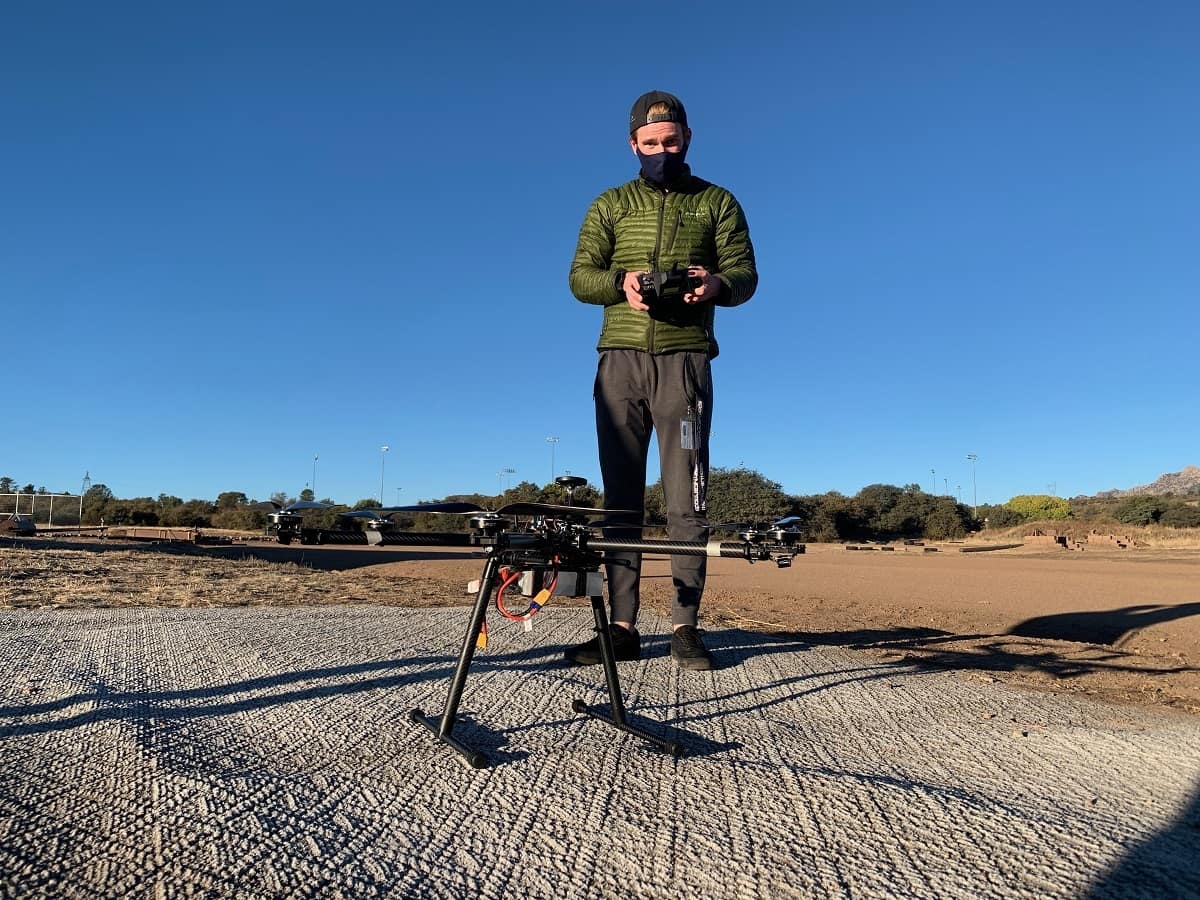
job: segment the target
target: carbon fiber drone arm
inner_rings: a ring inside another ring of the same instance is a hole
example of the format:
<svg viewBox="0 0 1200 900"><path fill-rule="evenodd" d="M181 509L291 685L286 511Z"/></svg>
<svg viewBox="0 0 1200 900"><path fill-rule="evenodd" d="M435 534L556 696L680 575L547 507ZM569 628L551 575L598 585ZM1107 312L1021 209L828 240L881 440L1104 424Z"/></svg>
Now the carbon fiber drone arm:
<svg viewBox="0 0 1200 900"><path fill-rule="evenodd" d="M645 552L675 555L716 557L745 559L751 561L772 559L771 548L765 545L739 541L725 542L719 541L697 542L662 540L631 539L627 540L603 538L587 540L587 548L594 551L617 552Z"/></svg>

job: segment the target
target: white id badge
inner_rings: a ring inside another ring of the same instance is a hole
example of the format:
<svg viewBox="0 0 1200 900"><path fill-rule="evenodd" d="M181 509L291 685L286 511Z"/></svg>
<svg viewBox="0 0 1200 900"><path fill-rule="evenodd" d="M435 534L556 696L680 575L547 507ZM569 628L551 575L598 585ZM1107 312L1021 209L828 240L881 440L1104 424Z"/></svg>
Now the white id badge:
<svg viewBox="0 0 1200 900"><path fill-rule="evenodd" d="M682 450L695 450L696 446L695 425L693 421L687 418L682 418L680 424L680 445Z"/></svg>

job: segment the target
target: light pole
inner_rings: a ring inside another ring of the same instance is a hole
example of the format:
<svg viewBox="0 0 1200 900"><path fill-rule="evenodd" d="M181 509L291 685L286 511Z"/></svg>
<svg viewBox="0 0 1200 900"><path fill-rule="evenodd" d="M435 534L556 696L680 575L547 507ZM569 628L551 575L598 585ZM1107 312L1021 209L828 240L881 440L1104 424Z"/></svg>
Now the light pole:
<svg viewBox="0 0 1200 900"><path fill-rule="evenodd" d="M318 456L315 452L313 458L313 471L311 485L311 489L313 493L313 500L317 499L315 487L316 482L315 481Z"/></svg>
<svg viewBox="0 0 1200 900"><path fill-rule="evenodd" d="M948 477L944 476L943 480L944 484L944 495L947 496L949 495L948 486Z"/></svg>
<svg viewBox="0 0 1200 900"><path fill-rule="evenodd" d="M553 483L555 479L555 448L560 439L555 436L546 437L546 441L550 444L551 452L551 483Z"/></svg>
<svg viewBox="0 0 1200 900"><path fill-rule="evenodd" d="M932 482L931 495L936 495L936 473L935 469L931 468L931 476Z"/></svg>
<svg viewBox="0 0 1200 900"><path fill-rule="evenodd" d="M976 519L978 518L978 509L976 479L976 462L978 458L977 454L973 453L966 454L966 459L970 461L972 465L973 508L973 514Z"/></svg>
<svg viewBox="0 0 1200 900"><path fill-rule="evenodd" d="M384 503L384 478L386 454L390 449L389 445L383 445L381 448L381 480L379 496L379 500L381 507Z"/></svg>
<svg viewBox="0 0 1200 900"><path fill-rule="evenodd" d="M500 480L500 490L501 496L503 495L505 490L504 483L505 475L514 474L516 470L515 469L506 467L499 470L497 474Z"/></svg>

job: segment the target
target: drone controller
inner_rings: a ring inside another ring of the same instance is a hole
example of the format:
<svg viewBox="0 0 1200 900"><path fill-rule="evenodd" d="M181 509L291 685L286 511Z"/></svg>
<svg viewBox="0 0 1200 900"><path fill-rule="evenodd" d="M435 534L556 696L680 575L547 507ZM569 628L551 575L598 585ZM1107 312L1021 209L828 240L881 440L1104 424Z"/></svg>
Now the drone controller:
<svg viewBox="0 0 1200 900"><path fill-rule="evenodd" d="M640 275L640 292L645 303L651 306L668 303L681 303L685 294L690 293L703 284L703 278L689 274L688 268L676 264L670 271L647 271Z"/></svg>

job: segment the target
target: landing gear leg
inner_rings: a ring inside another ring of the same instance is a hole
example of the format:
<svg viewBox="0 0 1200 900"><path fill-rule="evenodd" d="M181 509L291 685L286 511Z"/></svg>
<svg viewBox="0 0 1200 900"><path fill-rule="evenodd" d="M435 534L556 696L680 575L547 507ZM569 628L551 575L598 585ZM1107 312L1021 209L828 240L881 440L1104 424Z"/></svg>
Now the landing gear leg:
<svg viewBox="0 0 1200 900"><path fill-rule="evenodd" d="M455 719L470 666L476 649L478 637L482 630L485 615L493 590L493 584L499 565L498 558L493 554L486 562L469 625L461 647L458 661L440 720L426 715L419 709L410 710L409 717L413 722L423 725L435 735L438 740L446 744L463 756L472 767L480 769L489 765L489 759L485 754L463 743L452 735Z"/></svg>
<svg viewBox="0 0 1200 900"><path fill-rule="evenodd" d="M601 597L593 596L591 602L599 644L602 664L609 696L609 706L607 711L601 706L590 706L581 699L575 699L572 704L572 710L609 724L620 730L637 736L647 741L659 749L676 757L681 757L686 750L681 743L668 740L638 727L628 722L616 666L607 614Z"/></svg>

